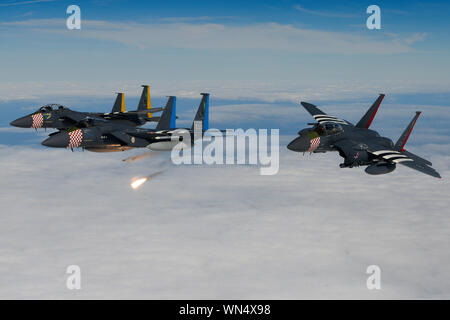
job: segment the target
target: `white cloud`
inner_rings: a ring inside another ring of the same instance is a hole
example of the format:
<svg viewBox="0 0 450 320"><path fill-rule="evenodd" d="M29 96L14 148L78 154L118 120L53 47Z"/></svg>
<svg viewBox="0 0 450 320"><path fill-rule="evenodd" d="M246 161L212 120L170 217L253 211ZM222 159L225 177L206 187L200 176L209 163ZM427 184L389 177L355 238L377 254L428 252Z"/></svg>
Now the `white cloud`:
<svg viewBox="0 0 450 320"><path fill-rule="evenodd" d="M0 298L221 298L225 299L258 298L449 298L450 290L448 232L450 226L447 211L450 170L448 153L434 154L431 159L444 177L440 181L403 167L398 168L393 174L375 177L367 175L360 169L339 169L337 154L302 156L282 149L280 172L275 176L259 176L257 167L175 167L165 162L165 155L130 164L119 161L130 153L102 154L2 146L0 150L0 164L2 168L0 187L2 245L0 249ZM78 264L82 270L82 291L72 292L65 288L66 266ZM382 291L372 292L365 288L367 265L378 264L382 270ZM163 173L135 192L129 186L130 178L149 174L162 169Z"/></svg>
<svg viewBox="0 0 450 320"><path fill-rule="evenodd" d="M23 5L39 3L48 2L53 2L57 0L29 0L27 1L18 1L8 2L0 4L0 7L13 6Z"/></svg>
<svg viewBox="0 0 450 320"><path fill-rule="evenodd" d="M175 22L183 22L204 21L208 21L222 19L235 19L238 17L234 16L192 16L188 17L168 17L159 19L159 21L168 22L172 23Z"/></svg>
<svg viewBox="0 0 450 320"><path fill-rule="evenodd" d="M286 101L297 103L301 101L314 101L327 99L346 100L376 95L380 92L384 92L388 95L398 93L436 93L448 91L448 85L444 83L437 84L432 81L428 83L426 80L394 81L386 80L382 82L376 81L346 81L342 80L337 83L331 83L326 79L321 83L310 84L302 82L295 82L279 80L268 81L234 80L186 80L172 81L157 79L153 81L147 79L142 81L116 80L71 82L67 81L50 81L0 82L0 89L3 93L0 97L0 101L40 99L49 99L57 104L58 97L78 97L82 96L101 97L113 97L115 91L125 92L125 96L138 97L141 93L140 86L144 83L151 84L151 96L161 96L174 95L179 97L198 98L200 92L210 92L214 98L243 100L254 99L269 102Z"/></svg>
<svg viewBox="0 0 450 320"><path fill-rule="evenodd" d="M421 42L425 40L427 36L427 33L425 32L421 32L423 33L415 33L409 36L404 39L404 42L408 44L412 44L416 42Z"/></svg>
<svg viewBox="0 0 450 320"><path fill-rule="evenodd" d="M313 10L307 9L300 5L297 5L293 7L298 11L302 12L315 15L320 16L335 18L350 18L361 17L361 15L352 14L336 12L331 11L327 11Z"/></svg>
<svg viewBox="0 0 450 320"><path fill-rule="evenodd" d="M301 28L292 25L275 23L265 23L242 25L228 25L216 23L152 23L148 24L129 22L112 22L97 20L82 20L82 30L78 32L68 32L65 28L64 19L31 19L20 21L4 22L0 24L6 27L32 27L34 31L64 35L68 37L78 37L90 39L107 40L142 48L164 47L175 48L206 50L272 50L276 51L305 53L352 54L384 54L405 53L413 50L409 43L389 36L382 37L365 34L340 32Z"/></svg>

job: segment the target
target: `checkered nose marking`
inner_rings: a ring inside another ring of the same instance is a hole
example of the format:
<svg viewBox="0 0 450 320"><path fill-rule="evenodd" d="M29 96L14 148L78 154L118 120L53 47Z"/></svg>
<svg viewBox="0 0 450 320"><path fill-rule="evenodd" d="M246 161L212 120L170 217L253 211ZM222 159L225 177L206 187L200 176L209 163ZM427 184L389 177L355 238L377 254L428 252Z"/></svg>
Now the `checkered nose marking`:
<svg viewBox="0 0 450 320"><path fill-rule="evenodd" d="M81 129L77 129L68 133L70 138L68 148L76 148L80 146L82 142L83 138L83 134Z"/></svg>
<svg viewBox="0 0 450 320"><path fill-rule="evenodd" d="M308 150L306 151L308 152L312 152L314 151L319 147L320 143L320 137L316 137L318 138L311 139L310 142L310 146Z"/></svg>
<svg viewBox="0 0 450 320"><path fill-rule="evenodd" d="M43 115L41 113L37 113L32 115L32 128L36 128L35 129L43 127Z"/></svg>

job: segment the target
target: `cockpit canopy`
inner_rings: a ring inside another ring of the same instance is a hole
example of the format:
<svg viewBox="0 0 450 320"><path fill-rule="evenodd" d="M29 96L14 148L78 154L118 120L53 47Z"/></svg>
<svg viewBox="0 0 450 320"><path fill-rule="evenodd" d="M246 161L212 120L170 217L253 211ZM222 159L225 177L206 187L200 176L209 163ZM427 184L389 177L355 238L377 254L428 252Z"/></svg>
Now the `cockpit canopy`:
<svg viewBox="0 0 450 320"><path fill-rule="evenodd" d="M342 132L343 130L342 126L340 124L332 122L326 122L324 123L315 125L314 129L312 130L316 131L319 136L333 135Z"/></svg>
<svg viewBox="0 0 450 320"><path fill-rule="evenodd" d="M44 112L48 112L56 110L68 109L67 108L59 104L48 104L43 106L39 109L39 111Z"/></svg>

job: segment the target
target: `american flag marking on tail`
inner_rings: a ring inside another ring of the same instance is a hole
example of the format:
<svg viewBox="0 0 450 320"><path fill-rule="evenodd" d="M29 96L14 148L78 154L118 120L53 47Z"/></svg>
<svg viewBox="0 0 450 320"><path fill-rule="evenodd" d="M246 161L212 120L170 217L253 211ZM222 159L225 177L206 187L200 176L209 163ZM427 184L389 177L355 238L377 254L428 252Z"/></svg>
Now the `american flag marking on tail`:
<svg viewBox="0 0 450 320"><path fill-rule="evenodd" d="M80 146L83 138L83 134L81 129L77 129L68 133L70 138L70 142L69 143L68 148L75 148Z"/></svg>
<svg viewBox="0 0 450 320"><path fill-rule="evenodd" d="M312 152L316 150L319 147L320 143L320 137L316 137L318 138L311 139L310 142L310 148L309 146L308 152Z"/></svg>
<svg viewBox="0 0 450 320"><path fill-rule="evenodd" d="M37 129L37 128L41 128L43 125L43 115L40 113L36 113L38 114L34 114L30 117L32 117L32 126L30 127Z"/></svg>

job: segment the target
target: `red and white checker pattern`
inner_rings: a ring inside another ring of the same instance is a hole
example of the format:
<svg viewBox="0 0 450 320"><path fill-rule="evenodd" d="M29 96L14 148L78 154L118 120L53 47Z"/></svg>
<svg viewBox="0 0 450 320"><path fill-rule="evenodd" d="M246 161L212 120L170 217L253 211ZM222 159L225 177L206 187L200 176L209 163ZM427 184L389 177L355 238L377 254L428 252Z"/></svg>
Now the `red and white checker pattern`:
<svg viewBox="0 0 450 320"><path fill-rule="evenodd" d="M82 142L83 136L82 130L81 129L77 129L68 133L70 138L70 142L69 143L68 148L75 148L80 146Z"/></svg>
<svg viewBox="0 0 450 320"><path fill-rule="evenodd" d="M31 115L32 119L32 125L31 127L36 129L39 128L43 127L43 115L41 113L38 113Z"/></svg>
<svg viewBox="0 0 450 320"><path fill-rule="evenodd" d="M316 150L319 147L320 143L320 137L316 137L318 138L311 139L310 142L310 149L309 147L308 152L312 152Z"/></svg>

